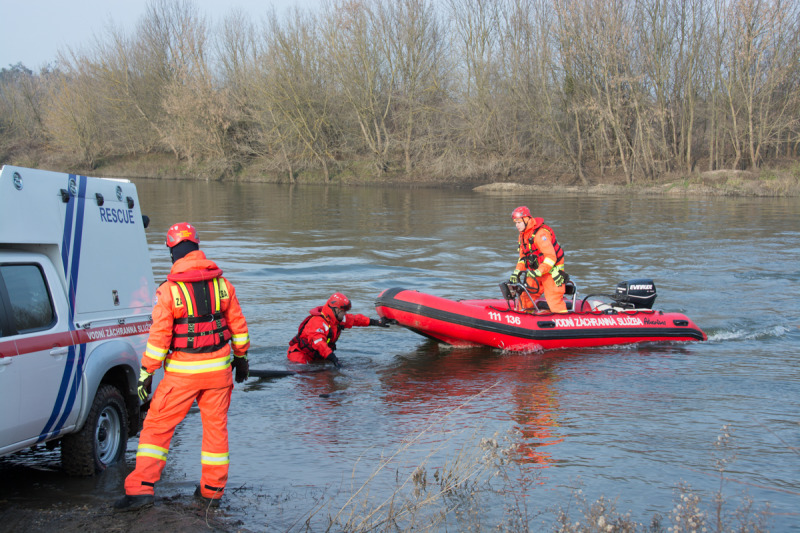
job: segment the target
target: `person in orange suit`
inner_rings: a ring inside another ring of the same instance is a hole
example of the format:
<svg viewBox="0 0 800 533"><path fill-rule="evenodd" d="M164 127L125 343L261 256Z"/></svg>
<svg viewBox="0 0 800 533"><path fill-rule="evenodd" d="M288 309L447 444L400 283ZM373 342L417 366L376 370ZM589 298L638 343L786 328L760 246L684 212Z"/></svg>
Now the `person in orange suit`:
<svg viewBox="0 0 800 533"><path fill-rule="evenodd" d="M336 342L345 328L373 326L389 327L388 320L384 317L379 320L359 314L346 314L351 308L351 301L343 294L337 292L330 296L324 305L310 310L309 315L301 324L298 329L298 334L290 341L287 353L288 359L294 362L305 364L315 361L329 361L337 367L341 366L334 352L336 348Z"/></svg>
<svg viewBox="0 0 800 533"><path fill-rule="evenodd" d="M518 242L519 257L514 271L510 277L511 283L519 283L523 272L526 285L530 287L529 291L532 299L544 294L549 310L556 313L567 313L567 308L564 301L565 285L569 277L564 271L564 252L557 240L553 229L544 223L542 218L533 218L528 207L520 206L512 211L512 219L519 233ZM519 299L521 308L525 310L533 308L533 302L524 292Z"/></svg>
<svg viewBox="0 0 800 533"><path fill-rule="evenodd" d="M150 394L153 372L164 366L164 376L155 391L140 435L135 468L125 479L125 496L115 503L114 508L121 511L135 510L154 503L154 485L160 478L165 466L171 440L177 425L182 421L195 401L200 409L203 431L201 455L201 482L194 495L205 504L216 507L223 495L228 476L229 458L227 420L234 380L239 384L247 378L249 367L247 355L250 344L248 328L233 285L222 276L222 270L200 250L196 229L189 223L178 223L168 229L166 242L173 264L166 281L159 286L146 349L143 355L138 387L139 398L144 402Z"/></svg>

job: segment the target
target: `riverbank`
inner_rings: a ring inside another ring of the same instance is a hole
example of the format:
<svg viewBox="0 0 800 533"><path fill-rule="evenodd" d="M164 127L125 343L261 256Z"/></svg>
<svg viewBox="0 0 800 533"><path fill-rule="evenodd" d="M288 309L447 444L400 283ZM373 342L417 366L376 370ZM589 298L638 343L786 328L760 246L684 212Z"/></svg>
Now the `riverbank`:
<svg viewBox="0 0 800 533"><path fill-rule="evenodd" d="M496 194L510 194L538 192L602 195L636 194L643 195L696 195L717 196L800 197L800 164L789 160L785 167L755 171L733 170L722 170L699 172L689 174L671 173L654 180L636 182L631 185L626 184L623 174L608 173L598 178L592 178L589 185L583 185L573 176L554 176L545 172L536 175L498 176L478 176L466 178L438 178L418 175L388 174L379 178L344 170L333 178L330 185L361 186L386 186L424 188L470 188L480 192ZM117 161L97 170L109 176L133 178L142 177L161 179L190 179L249 182L282 183L288 182L286 176L254 167L245 168L235 175L212 177L202 171L193 172L174 162L160 157ZM296 176L296 184L322 184L322 177L310 171Z"/></svg>
<svg viewBox="0 0 800 533"><path fill-rule="evenodd" d="M494 175L443 178L421 175L407 175L403 173L389 173L380 177L345 168L334 174L328 186L373 186L409 188L442 188L473 189L478 192L494 194L511 194L537 192L600 195L634 194L638 195L780 197L800 197L800 162L787 160L777 167L760 169L755 171L735 170L698 171L690 173L670 173L651 180L639 179L629 186L621 173L606 172L603 176L590 176L588 185L583 184L573 176L552 174L545 171L535 174L502 176ZM128 179L141 178L167 180L188 180L234 182L289 183L287 174L256 166L242 167L236 174L220 173L211 167L191 167L165 154L151 154L140 156L119 158L105 162L97 168L68 168L52 157L41 156L8 163L17 165L86 175ZM308 171L295 175L295 183L321 185L325 182L318 172Z"/></svg>
<svg viewBox="0 0 800 533"><path fill-rule="evenodd" d="M651 184L622 185L614 183L603 183L587 186L547 186L539 184L526 184L505 182L485 184L474 188L476 192L495 194L518 194L534 192L552 192L594 195L598 196L631 194L642 195L699 196L787 197L800 197L800 176L794 176L788 171L764 175L759 175L745 171L723 171L703 172L690 177L673 179Z"/></svg>
<svg viewBox="0 0 800 533"><path fill-rule="evenodd" d="M6 502L0 502L0 531L24 531L28 533L50 533L54 531L61 533L101 533L114 532L137 533L150 533L156 531L168 531L172 533L194 533L202 531L213 533L246 533L250 530L241 528L224 516L224 511L215 510L207 512L196 504L178 501L160 499L154 506L134 512L113 512L111 501L90 505L78 505L67 503L44 508L28 503L17 503L12 507Z"/></svg>

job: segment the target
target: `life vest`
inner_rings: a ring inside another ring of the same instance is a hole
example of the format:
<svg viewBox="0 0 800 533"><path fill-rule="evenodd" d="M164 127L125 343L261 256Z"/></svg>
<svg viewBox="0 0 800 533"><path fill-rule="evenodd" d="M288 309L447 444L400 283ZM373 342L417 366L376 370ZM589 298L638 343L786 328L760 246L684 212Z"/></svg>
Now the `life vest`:
<svg viewBox="0 0 800 533"><path fill-rule="evenodd" d="M178 351L190 353L206 353L218 350L225 346L231 337L227 322L222 313L221 304L222 299L229 297L226 283L219 276L208 280L186 282L182 281L175 281L171 288L174 305L178 307L184 306L186 316L173 320L173 334L170 348L174 351Z"/></svg>
<svg viewBox="0 0 800 533"><path fill-rule="evenodd" d="M322 357L319 353L302 335L309 321L316 316L325 317L320 308L312 309L309 314L301 323L298 329L296 336L291 339L289 345L298 347L302 350L313 354L320 359ZM336 349L335 341L337 340L341 332L342 327L338 324L329 326L326 341L329 346L332 350Z"/></svg>
<svg viewBox="0 0 800 533"><path fill-rule="evenodd" d="M535 239L536 233L543 228L550 232L552 239L552 244L556 254L556 265L563 264L564 260L564 252L557 240L554 230L544 223L542 218L534 218L534 227L530 237L526 240L523 239L524 232L519 235L519 243L520 257L524 259L527 268L534 270L544 261L545 257L536 244Z"/></svg>

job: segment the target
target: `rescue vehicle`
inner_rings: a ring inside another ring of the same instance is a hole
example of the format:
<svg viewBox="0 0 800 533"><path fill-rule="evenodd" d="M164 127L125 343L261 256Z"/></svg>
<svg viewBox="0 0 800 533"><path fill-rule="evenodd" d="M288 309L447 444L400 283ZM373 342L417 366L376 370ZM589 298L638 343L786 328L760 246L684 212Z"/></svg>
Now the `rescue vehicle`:
<svg viewBox="0 0 800 533"><path fill-rule="evenodd" d="M124 457L128 438L136 435L141 427L141 403L136 392L140 363L150 327L155 285L145 234L147 218L142 215L135 185L128 180L99 178L3 165L0 175L0 457L43 444L50 449L60 445L62 468L71 475L93 475Z"/></svg>

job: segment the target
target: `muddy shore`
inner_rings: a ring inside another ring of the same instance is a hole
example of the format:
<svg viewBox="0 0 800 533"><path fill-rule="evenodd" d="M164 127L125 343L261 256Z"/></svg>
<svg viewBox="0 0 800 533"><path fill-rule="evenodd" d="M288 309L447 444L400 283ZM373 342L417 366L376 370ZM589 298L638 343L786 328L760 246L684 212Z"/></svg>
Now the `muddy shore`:
<svg viewBox="0 0 800 533"><path fill-rule="evenodd" d="M0 533L106 533L110 532L131 533L149 533L157 531L175 533L193 533L206 531L212 533L250 533L236 519L226 516L226 509L231 503L224 500L219 509L209 509L193 497L191 483L181 494L167 495L157 493L155 505L137 511L118 512L113 509L113 503L123 495L122 484L131 467L126 464L115 465L97 476L86 478L70 477L61 470L58 450L47 451L40 447L38 451L26 451L0 459Z"/></svg>
<svg viewBox="0 0 800 533"><path fill-rule="evenodd" d="M113 500L78 506L67 504L54 505L43 509L37 506L16 502L13 506L8 502L0 502L0 531L7 532L46 533L90 533L99 532L150 533L158 531L177 533L195 533L204 531L215 533L244 532L248 531L225 521L224 510L214 510L207 513L197 505L183 502L162 499L156 502L156 506L133 512L119 513L112 510Z"/></svg>

